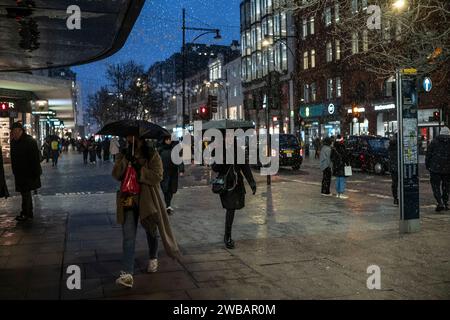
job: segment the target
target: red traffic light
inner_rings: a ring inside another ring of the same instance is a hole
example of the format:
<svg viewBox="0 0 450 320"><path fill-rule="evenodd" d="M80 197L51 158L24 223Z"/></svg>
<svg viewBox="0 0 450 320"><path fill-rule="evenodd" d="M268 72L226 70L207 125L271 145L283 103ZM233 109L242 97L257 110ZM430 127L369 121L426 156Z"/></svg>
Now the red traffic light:
<svg viewBox="0 0 450 320"><path fill-rule="evenodd" d="M201 107L201 111L200 109L201 113L206 113L206 108L205 107Z"/></svg>
<svg viewBox="0 0 450 320"><path fill-rule="evenodd" d="M9 104L7 103L1 103L0 105L0 109L4 111L9 109Z"/></svg>

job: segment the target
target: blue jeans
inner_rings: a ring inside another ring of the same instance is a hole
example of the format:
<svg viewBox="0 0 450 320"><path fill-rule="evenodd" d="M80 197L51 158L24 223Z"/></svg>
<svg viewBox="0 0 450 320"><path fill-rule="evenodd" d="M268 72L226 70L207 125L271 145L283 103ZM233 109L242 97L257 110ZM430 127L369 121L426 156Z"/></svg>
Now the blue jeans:
<svg viewBox="0 0 450 320"><path fill-rule="evenodd" d="M344 177L336 177L336 192L339 194L343 194L345 192L346 184L346 178Z"/></svg>
<svg viewBox="0 0 450 320"><path fill-rule="evenodd" d="M124 212L124 217L125 221L122 227L123 235L123 259L124 271L130 274L134 274L135 251L135 247L137 231L137 227L139 219L138 209L129 209ZM149 248L149 255L150 259L157 259L158 247L158 241L157 232L153 235L146 231L147 240Z"/></svg>

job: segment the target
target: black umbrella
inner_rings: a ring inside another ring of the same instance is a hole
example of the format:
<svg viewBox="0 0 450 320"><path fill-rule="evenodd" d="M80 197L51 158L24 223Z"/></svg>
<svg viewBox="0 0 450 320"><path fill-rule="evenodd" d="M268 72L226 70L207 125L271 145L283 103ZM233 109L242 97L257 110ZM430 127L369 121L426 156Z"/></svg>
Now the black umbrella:
<svg viewBox="0 0 450 320"><path fill-rule="evenodd" d="M161 139L165 136L170 136L170 132L156 124L147 121L141 120L120 120L105 125L96 135L108 135L125 137L131 135L146 139Z"/></svg>

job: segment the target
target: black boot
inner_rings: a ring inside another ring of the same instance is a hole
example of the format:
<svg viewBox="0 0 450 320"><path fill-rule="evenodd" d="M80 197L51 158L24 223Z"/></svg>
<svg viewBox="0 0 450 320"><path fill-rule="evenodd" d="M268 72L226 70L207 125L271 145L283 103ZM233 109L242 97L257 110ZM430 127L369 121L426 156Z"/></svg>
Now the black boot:
<svg viewBox="0 0 450 320"><path fill-rule="evenodd" d="M227 249L233 249L235 248L235 244L231 237L232 230L232 226L234 218L235 211L233 210L227 210L226 215L225 229L224 242Z"/></svg>

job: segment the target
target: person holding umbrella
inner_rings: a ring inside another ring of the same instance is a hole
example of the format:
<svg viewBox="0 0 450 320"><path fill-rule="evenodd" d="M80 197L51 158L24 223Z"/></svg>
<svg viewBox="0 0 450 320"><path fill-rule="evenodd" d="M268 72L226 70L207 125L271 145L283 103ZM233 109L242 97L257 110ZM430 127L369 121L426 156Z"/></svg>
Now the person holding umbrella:
<svg viewBox="0 0 450 320"><path fill-rule="evenodd" d="M146 232L149 249L149 261L147 270L150 274L158 270L158 233L168 255L176 260L180 255L177 243L172 231L164 202L161 196L160 184L163 178L163 167L161 159L157 151L146 143L145 138L155 136L151 134L141 135L146 132L135 127L130 127L130 123L126 124L122 123L122 127L117 125L116 130L108 131L106 127L99 132L119 136L127 136L128 147L117 155L112 174L114 178L121 182L121 188L117 196L117 222L122 225L123 235L123 264L124 268L116 283L129 288L133 287L134 260L137 229L138 221L143 226Z"/></svg>

